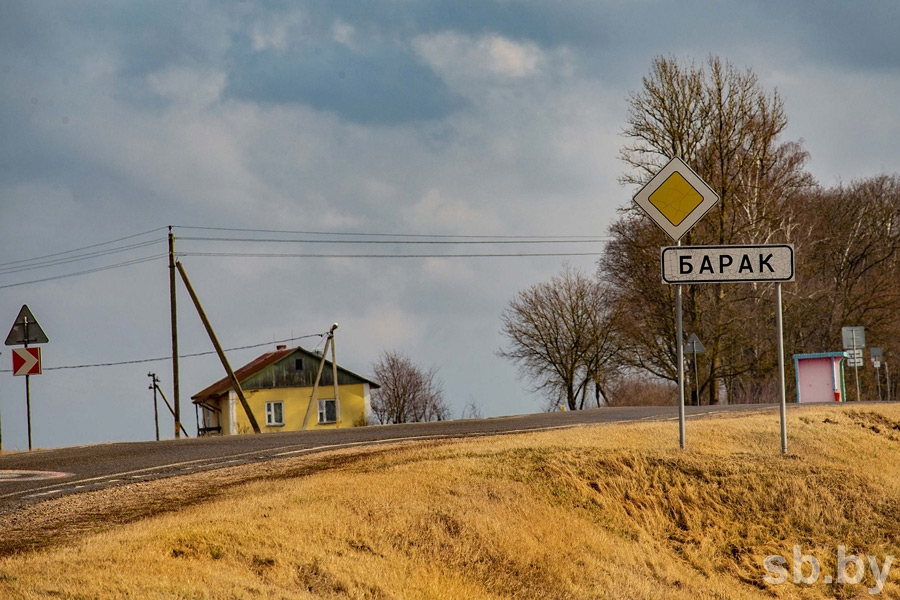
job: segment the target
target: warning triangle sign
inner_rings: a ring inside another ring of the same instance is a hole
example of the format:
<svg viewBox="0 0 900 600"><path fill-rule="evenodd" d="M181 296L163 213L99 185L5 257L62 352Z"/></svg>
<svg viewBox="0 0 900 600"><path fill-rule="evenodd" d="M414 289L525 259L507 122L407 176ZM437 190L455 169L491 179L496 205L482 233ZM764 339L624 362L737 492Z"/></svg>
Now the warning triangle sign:
<svg viewBox="0 0 900 600"><path fill-rule="evenodd" d="M701 354L706 352L705 348L696 334L692 334L689 339L685 344L684 348L686 352L690 353Z"/></svg>
<svg viewBox="0 0 900 600"><path fill-rule="evenodd" d="M49 340L39 324L27 306L23 305L13 325L5 342L6 346L17 345L48 343Z"/></svg>

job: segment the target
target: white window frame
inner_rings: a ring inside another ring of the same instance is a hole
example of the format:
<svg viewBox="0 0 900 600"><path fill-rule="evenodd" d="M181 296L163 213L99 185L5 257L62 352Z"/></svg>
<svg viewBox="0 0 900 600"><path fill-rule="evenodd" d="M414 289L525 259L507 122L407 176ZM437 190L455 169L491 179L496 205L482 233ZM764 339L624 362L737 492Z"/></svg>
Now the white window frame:
<svg viewBox="0 0 900 600"><path fill-rule="evenodd" d="M266 422L266 426L271 427L277 427L284 426L284 405L283 401L273 401L269 402L266 402L265 406ZM276 405L278 405L280 409L280 421L276 421Z"/></svg>
<svg viewBox="0 0 900 600"><path fill-rule="evenodd" d="M335 399L331 398L322 398L318 400L318 424L329 424L336 423L337 420ZM335 420L325 420L327 416L327 403L330 403L335 406L334 412L335 416Z"/></svg>

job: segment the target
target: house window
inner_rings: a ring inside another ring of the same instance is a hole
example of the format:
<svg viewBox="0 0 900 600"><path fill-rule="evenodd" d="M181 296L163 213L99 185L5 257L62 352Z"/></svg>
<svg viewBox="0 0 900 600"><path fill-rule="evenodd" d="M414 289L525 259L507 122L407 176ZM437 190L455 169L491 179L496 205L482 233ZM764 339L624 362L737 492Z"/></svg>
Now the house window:
<svg viewBox="0 0 900 600"><path fill-rule="evenodd" d="M295 370L298 371L302 371L303 369L303 359L301 358L295 358Z"/></svg>
<svg viewBox="0 0 900 600"><path fill-rule="evenodd" d="M279 401L277 402L266 402L266 426L284 426L283 409L283 402Z"/></svg>
<svg viewBox="0 0 900 600"><path fill-rule="evenodd" d="M334 399L318 399L318 409L319 423L336 423L336 407Z"/></svg>

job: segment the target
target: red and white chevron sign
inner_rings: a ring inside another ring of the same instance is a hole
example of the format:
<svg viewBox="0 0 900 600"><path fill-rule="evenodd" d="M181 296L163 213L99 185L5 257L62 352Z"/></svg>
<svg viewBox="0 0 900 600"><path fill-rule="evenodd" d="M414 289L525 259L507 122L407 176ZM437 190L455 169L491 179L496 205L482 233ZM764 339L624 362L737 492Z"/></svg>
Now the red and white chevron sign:
<svg viewBox="0 0 900 600"><path fill-rule="evenodd" d="M41 352L40 348L34 347L26 347L24 348L13 348L12 355L13 374L17 376L42 374L41 363Z"/></svg>

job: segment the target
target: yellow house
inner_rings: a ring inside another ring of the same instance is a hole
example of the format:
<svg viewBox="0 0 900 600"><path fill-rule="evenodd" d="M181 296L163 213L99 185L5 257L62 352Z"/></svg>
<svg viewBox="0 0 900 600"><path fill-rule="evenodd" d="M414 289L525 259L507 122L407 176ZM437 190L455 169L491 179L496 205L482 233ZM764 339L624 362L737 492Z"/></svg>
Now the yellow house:
<svg viewBox="0 0 900 600"><path fill-rule="evenodd" d="M300 347L290 348L279 345L275 351L264 354L234 372L252 412L262 432L291 431L301 430L306 416L321 357ZM337 370L340 413L340 419L337 418L331 362L326 360L306 429L361 426L366 424L371 413L370 390L380 388L378 384L339 366ZM193 402L201 409L200 434L217 433L232 435L252 432L252 427L227 376L192 397Z"/></svg>

